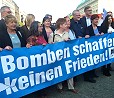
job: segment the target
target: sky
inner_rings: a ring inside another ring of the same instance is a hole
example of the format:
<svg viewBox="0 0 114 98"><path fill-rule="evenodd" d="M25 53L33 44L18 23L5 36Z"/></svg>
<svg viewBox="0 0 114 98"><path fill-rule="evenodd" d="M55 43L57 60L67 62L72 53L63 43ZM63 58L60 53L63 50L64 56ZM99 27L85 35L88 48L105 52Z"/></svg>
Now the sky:
<svg viewBox="0 0 114 98"><path fill-rule="evenodd" d="M80 4L81 0L13 0L19 7L19 9L27 13L27 14L31 14L30 13L35 15L36 19L34 20L42 21L42 20L46 13L47 14L51 14L53 18L52 22L53 21L54 22L59 18L61 18L69 14L69 13L73 13L71 12L76 9L76 7Z"/></svg>

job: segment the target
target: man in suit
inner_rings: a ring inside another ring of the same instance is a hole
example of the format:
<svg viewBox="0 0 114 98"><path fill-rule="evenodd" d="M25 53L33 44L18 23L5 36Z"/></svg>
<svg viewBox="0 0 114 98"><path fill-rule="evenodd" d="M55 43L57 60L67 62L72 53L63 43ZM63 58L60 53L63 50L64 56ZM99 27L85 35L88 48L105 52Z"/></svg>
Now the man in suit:
<svg viewBox="0 0 114 98"><path fill-rule="evenodd" d="M2 6L0 10L1 14L0 27L0 31L2 31L6 30L6 25L4 21L4 19L7 15L11 14L11 12L10 7L6 6Z"/></svg>
<svg viewBox="0 0 114 98"><path fill-rule="evenodd" d="M92 8L89 6L87 6L84 8L85 16L80 19L82 25L85 31L86 31L86 28L91 25L91 18L90 20L92 13ZM86 36L84 37L88 37L87 33L86 35L85 33Z"/></svg>

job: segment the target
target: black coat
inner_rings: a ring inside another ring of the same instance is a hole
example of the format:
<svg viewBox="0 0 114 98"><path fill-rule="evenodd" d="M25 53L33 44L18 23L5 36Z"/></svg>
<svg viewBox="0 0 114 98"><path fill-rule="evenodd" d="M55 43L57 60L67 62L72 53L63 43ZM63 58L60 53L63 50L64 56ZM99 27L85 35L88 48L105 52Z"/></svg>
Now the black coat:
<svg viewBox="0 0 114 98"><path fill-rule="evenodd" d="M75 23L74 19L69 20L71 21L70 28L72 30L75 32L75 35L78 39L79 36L84 37L84 30L82 25L80 21L76 22Z"/></svg>
<svg viewBox="0 0 114 98"><path fill-rule="evenodd" d="M86 34L90 35L91 36L95 36L94 31L92 25L91 25L87 27L86 30ZM101 32L101 27L99 26L97 26L97 28L99 32L100 34Z"/></svg>
<svg viewBox="0 0 114 98"><path fill-rule="evenodd" d="M81 18L80 21L84 29L85 28L86 29L87 28L86 17L85 16Z"/></svg>
<svg viewBox="0 0 114 98"><path fill-rule="evenodd" d="M7 29L4 19L1 19L0 22L0 32L6 31Z"/></svg>
<svg viewBox="0 0 114 98"><path fill-rule="evenodd" d="M1 33L0 31L0 46L1 48L5 48L7 46L11 46L13 49L13 45L9 35L7 31L5 31ZM26 45L25 41L22 34L17 31L16 32L16 33L21 43L21 47L25 47Z"/></svg>
<svg viewBox="0 0 114 98"><path fill-rule="evenodd" d="M44 38L48 44L48 39L46 31L44 25L43 28L42 33L44 37ZM53 33L54 33L55 29L52 27L50 27Z"/></svg>
<svg viewBox="0 0 114 98"><path fill-rule="evenodd" d="M25 25L21 27L20 26L19 30L22 34L23 35L25 40L27 40L27 39L31 34L30 30L28 29L26 25Z"/></svg>

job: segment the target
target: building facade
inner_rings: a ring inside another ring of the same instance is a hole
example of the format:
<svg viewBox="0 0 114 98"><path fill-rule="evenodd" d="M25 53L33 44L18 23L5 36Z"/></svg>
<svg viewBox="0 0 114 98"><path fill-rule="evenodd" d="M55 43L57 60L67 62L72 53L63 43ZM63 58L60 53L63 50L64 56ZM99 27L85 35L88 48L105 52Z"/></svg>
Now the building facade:
<svg viewBox="0 0 114 98"><path fill-rule="evenodd" d="M19 8L15 2L13 1L15 9L15 16L17 19L17 21L20 21Z"/></svg>
<svg viewBox="0 0 114 98"><path fill-rule="evenodd" d="M82 15L84 15L84 8L87 6L91 6L92 8L92 13L94 14L98 13L98 0L82 0L81 4L79 5L78 6L76 9L79 10Z"/></svg>
<svg viewBox="0 0 114 98"><path fill-rule="evenodd" d="M18 22L21 22L21 16L24 16L25 19L25 14L26 16L25 12L19 10L19 8L16 3L12 0L0 0L0 9L2 6L6 6L5 5L10 7L11 11L12 11L12 15L14 15L17 19ZM1 18L1 13L0 15L0 20ZM24 20L24 19L23 18L23 20Z"/></svg>
<svg viewBox="0 0 114 98"><path fill-rule="evenodd" d="M12 15L15 15L15 6L13 2L13 0L2 0L2 2L1 6L5 6L5 5L10 7L11 11L12 11Z"/></svg>
<svg viewBox="0 0 114 98"><path fill-rule="evenodd" d="M110 11L114 13L114 7L113 9L114 0L81 0L83 1L79 4L81 5L77 5L79 6L75 9L78 9L83 16L84 14L84 8L87 6L91 6L92 8L92 13L95 14L99 14L103 13L103 11L104 7L107 12Z"/></svg>

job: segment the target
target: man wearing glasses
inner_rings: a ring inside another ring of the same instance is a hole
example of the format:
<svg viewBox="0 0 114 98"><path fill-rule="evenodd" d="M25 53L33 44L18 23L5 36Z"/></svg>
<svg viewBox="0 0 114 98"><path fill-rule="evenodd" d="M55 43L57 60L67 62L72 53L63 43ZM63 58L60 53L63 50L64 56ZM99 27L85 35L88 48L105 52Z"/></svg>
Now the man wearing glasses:
<svg viewBox="0 0 114 98"><path fill-rule="evenodd" d="M4 19L7 15L11 14L11 12L10 7L6 6L2 6L0 10L1 14L0 27L0 31L2 31L6 30L6 25L4 21Z"/></svg>

